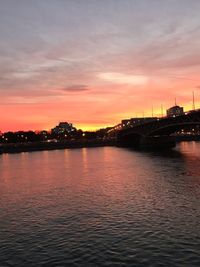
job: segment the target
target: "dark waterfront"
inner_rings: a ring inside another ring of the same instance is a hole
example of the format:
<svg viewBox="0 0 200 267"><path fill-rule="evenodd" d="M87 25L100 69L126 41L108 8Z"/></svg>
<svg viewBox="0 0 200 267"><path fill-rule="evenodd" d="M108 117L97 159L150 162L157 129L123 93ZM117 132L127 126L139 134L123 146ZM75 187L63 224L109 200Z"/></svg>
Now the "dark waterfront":
<svg viewBox="0 0 200 267"><path fill-rule="evenodd" d="M151 266L200 266L200 226L199 222L200 214L200 143L190 142L183 142L178 145L176 150L164 153L154 152L141 152L123 148L110 147L57 150L15 154L0 154L0 266L20 266Z"/></svg>

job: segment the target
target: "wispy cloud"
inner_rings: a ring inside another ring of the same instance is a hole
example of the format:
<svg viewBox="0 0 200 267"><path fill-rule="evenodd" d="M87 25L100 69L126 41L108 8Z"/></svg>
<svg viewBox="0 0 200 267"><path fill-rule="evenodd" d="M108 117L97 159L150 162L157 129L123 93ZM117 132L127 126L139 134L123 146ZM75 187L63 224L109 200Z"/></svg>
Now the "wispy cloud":
<svg viewBox="0 0 200 267"><path fill-rule="evenodd" d="M121 84L138 85L143 85L147 83L148 77L141 75L133 75L120 73L110 72L108 73L102 73L98 74L98 76L99 78L112 83L117 84Z"/></svg>
<svg viewBox="0 0 200 267"><path fill-rule="evenodd" d="M61 89L62 91L67 92L73 93L80 92L88 91L90 90L88 86L86 85L81 85L77 84L79 85L72 85Z"/></svg>
<svg viewBox="0 0 200 267"><path fill-rule="evenodd" d="M39 125L47 128L46 121L50 125L61 119L69 119L81 125L98 125L104 122L110 124L116 123L125 116L133 116L137 112L143 112L148 113L152 105L159 107L161 102L167 106L172 105L175 96L184 106L189 104L192 90L196 90L196 99L200 98L198 84L200 84L200 65L199 48L200 32L199 19L200 1L192 0L168 0L164 1L150 0L71 1L37 0L31 1L21 0L15 1L0 1L0 111L5 117L2 127L6 129L11 125L27 127L32 117L33 127L37 124L36 119L40 120ZM43 109L43 117L40 117L37 108ZM15 119L12 114L16 114ZM33 114L38 114L35 118Z"/></svg>

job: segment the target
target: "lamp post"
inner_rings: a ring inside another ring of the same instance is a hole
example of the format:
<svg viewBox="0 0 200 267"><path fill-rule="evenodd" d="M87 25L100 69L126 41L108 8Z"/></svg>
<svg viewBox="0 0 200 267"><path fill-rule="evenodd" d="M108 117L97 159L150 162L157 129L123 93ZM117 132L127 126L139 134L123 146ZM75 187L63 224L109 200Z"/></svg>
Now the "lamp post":
<svg viewBox="0 0 200 267"><path fill-rule="evenodd" d="M195 99L194 90L193 93L193 110L195 110Z"/></svg>

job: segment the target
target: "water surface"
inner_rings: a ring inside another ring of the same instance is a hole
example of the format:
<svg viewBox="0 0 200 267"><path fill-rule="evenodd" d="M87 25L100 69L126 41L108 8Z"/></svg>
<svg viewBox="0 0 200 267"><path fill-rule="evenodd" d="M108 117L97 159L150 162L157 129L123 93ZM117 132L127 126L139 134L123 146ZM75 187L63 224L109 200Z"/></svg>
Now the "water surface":
<svg viewBox="0 0 200 267"><path fill-rule="evenodd" d="M168 266L200 266L200 143L186 142L179 145L176 150L169 153L143 152L120 148L111 147L50 151L14 154L4 154L0 156L0 266L35 266Z"/></svg>

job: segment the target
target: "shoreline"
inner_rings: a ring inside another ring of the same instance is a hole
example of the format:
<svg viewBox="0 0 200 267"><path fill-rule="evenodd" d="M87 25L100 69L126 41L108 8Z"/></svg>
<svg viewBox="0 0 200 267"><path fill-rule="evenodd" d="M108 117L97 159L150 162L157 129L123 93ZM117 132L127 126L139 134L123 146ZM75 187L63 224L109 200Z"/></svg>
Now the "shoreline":
<svg viewBox="0 0 200 267"><path fill-rule="evenodd" d="M8 153L10 154L26 152L45 151L52 150L71 149L99 147L110 146L114 146L118 147L119 145L116 139L110 139L108 140L80 140L64 141L60 141L54 142L56 141L44 142L34 142L20 143L16 143L0 144L0 154L4 154ZM198 136L178 136L180 137L175 137L175 143L177 144L184 141L188 142L193 141L200 141L200 137Z"/></svg>
<svg viewBox="0 0 200 267"><path fill-rule="evenodd" d="M35 151L55 150L68 149L83 148L96 147L111 146L115 146L117 141L113 140L85 140L83 141L68 141L48 142L42 142L22 143L2 144L1 143L0 150L0 154L9 153L34 152Z"/></svg>

